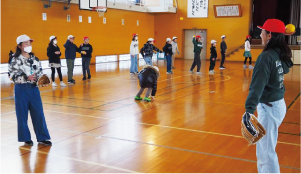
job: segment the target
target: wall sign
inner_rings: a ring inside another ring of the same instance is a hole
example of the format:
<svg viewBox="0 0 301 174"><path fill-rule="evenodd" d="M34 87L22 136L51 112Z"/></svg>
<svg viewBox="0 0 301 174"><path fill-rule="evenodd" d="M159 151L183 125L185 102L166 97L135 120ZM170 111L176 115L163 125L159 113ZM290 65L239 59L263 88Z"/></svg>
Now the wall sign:
<svg viewBox="0 0 301 174"><path fill-rule="evenodd" d="M188 6L187 13L187 17L190 18L207 18L208 16L208 0L188 0L187 8Z"/></svg>
<svg viewBox="0 0 301 174"><path fill-rule="evenodd" d="M239 4L232 4L230 5L214 5L214 10L215 16L216 18L227 17L240 17L242 16L241 9L241 5Z"/></svg>

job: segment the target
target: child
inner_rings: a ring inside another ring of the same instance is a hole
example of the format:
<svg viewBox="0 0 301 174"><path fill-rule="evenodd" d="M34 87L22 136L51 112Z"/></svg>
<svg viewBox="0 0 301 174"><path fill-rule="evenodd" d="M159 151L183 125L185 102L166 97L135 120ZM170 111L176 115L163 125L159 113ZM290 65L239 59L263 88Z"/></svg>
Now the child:
<svg viewBox="0 0 301 174"><path fill-rule="evenodd" d="M139 46L138 39L138 34L134 34L132 35L133 37L130 47L131 64L130 70L130 74L138 74L138 62L137 58L139 53L138 44Z"/></svg>
<svg viewBox="0 0 301 174"><path fill-rule="evenodd" d="M180 54L179 51L177 43L177 37L173 37L172 40L174 41L171 42L172 46L172 53L173 51L172 60L172 69L175 69L174 65L176 52L176 50L178 54Z"/></svg>
<svg viewBox="0 0 301 174"><path fill-rule="evenodd" d="M243 67L245 68L243 69L248 68L248 66L246 64L248 58L249 58L249 69L253 69L255 67L251 66L252 61L252 57L250 52L251 50L250 42L251 36L247 35L249 36L246 36L245 47L245 51L243 56L245 57L244 63Z"/></svg>
<svg viewBox="0 0 301 174"><path fill-rule="evenodd" d="M171 58L173 54L172 49L171 40L170 38L166 38L168 39L165 41L167 41L165 46L163 47L163 51L165 54L166 59L167 63L167 73L165 74L172 74L173 72L171 70L171 65L172 61Z"/></svg>
<svg viewBox="0 0 301 174"><path fill-rule="evenodd" d="M158 67L154 66L147 65L139 72L138 76L140 83L140 89L135 98L135 100L142 100L142 98L140 97L146 87L147 89L147 91L145 95L144 101L150 102L152 97L153 101L157 90L157 79L158 79L160 75ZM150 95L151 93L151 98L149 97Z"/></svg>
<svg viewBox="0 0 301 174"><path fill-rule="evenodd" d="M143 48L141 48L140 52L144 59L147 65L151 65L151 66L153 65L152 61L153 51L154 50L161 53L163 52L161 51L156 47L153 45L154 41L154 39L153 38L149 38L146 44L144 44Z"/></svg>
<svg viewBox="0 0 301 174"><path fill-rule="evenodd" d="M218 43L214 40L211 40L211 44L210 53L211 53L210 60L209 75L213 75L215 73L214 70L215 65L217 57L216 47L216 43Z"/></svg>
<svg viewBox="0 0 301 174"><path fill-rule="evenodd" d="M91 59L93 50L93 48L89 43L89 38L86 36L83 38L84 42L79 48L80 52L81 52L82 62L82 66L83 76L82 80L86 80L86 71L88 75L88 79L91 79L91 75L89 66L90 66Z"/></svg>
<svg viewBox="0 0 301 174"><path fill-rule="evenodd" d="M225 41L226 40L226 36L224 35L221 36L222 40L222 41L220 45L222 59L221 60L220 69L225 69L224 65L223 67L225 60L227 48L227 45Z"/></svg>
<svg viewBox="0 0 301 174"><path fill-rule="evenodd" d="M201 74L200 70L201 66L201 60L200 55L203 48L203 46L201 40L201 36L199 35L196 36L193 36L193 37L192 41L194 45L194 60L192 65L190 69L190 72L193 73L193 69L194 69L196 65L197 67L197 74L199 75Z"/></svg>
<svg viewBox="0 0 301 174"><path fill-rule="evenodd" d="M60 86L65 87L66 87L66 85L63 81L61 70L61 62L60 58L61 54L60 49L57 45L57 37L55 36L50 36L49 41L50 39L49 47L48 45L47 51L47 55L49 59L49 65L51 68L52 73L51 75L52 81L52 85L53 87L57 87L57 85L55 82L55 69L56 69L59 76L60 82Z"/></svg>

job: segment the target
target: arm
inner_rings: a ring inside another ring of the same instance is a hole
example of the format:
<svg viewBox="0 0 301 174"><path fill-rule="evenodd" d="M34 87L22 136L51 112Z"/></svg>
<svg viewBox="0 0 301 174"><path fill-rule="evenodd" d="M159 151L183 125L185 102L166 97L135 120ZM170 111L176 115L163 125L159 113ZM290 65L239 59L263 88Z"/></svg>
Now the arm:
<svg viewBox="0 0 301 174"><path fill-rule="evenodd" d="M134 45L133 40L130 45L130 55L133 55L134 47Z"/></svg>
<svg viewBox="0 0 301 174"><path fill-rule="evenodd" d="M267 57L262 57L262 55L260 55L257 60L253 71L252 80L249 88L249 92L245 105L246 112L253 114L256 109L256 107L258 104L261 96L265 87L269 80L270 70L269 64L268 61L269 61Z"/></svg>
<svg viewBox="0 0 301 174"><path fill-rule="evenodd" d="M82 47L83 46L77 47L74 43L74 45L76 48L76 52L81 53Z"/></svg>
<svg viewBox="0 0 301 174"><path fill-rule="evenodd" d="M144 47L142 47L140 51L141 54L144 59Z"/></svg>
<svg viewBox="0 0 301 174"><path fill-rule="evenodd" d="M153 50L157 51L158 52L162 53L162 51L157 48L158 47L153 46Z"/></svg>
<svg viewBox="0 0 301 174"><path fill-rule="evenodd" d="M17 62L15 57L13 57L8 67L9 75L10 80L14 81L13 77L14 77L17 72L18 72L19 68L17 65Z"/></svg>
<svg viewBox="0 0 301 174"><path fill-rule="evenodd" d="M49 58L50 61L50 58L54 56L55 54L54 50L51 49L50 46L47 48L47 55Z"/></svg>
<svg viewBox="0 0 301 174"><path fill-rule="evenodd" d="M64 46L67 50L70 46L71 43L68 39L64 45Z"/></svg>

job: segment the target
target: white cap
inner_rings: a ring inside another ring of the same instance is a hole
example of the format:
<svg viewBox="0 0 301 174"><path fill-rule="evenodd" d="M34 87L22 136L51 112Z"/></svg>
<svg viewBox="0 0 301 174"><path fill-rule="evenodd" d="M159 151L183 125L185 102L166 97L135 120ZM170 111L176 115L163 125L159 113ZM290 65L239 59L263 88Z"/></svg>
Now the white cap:
<svg viewBox="0 0 301 174"><path fill-rule="evenodd" d="M52 40L58 38L55 36L50 36L49 40L51 41Z"/></svg>
<svg viewBox="0 0 301 174"><path fill-rule="evenodd" d="M173 40L178 38L176 37L175 35L172 39Z"/></svg>
<svg viewBox="0 0 301 174"><path fill-rule="evenodd" d="M227 36L223 35L221 37L222 39L226 37Z"/></svg>
<svg viewBox="0 0 301 174"><path fill-rule="evenodd" d="M154 41L154 39L153 38L149 38L148 41Z"/></svg>
<svg viewBox="0 0 301 174"><path fill-rule="evenodd" d="M18 36L16 41L18 45L19 44L22 42L29 41L33 42L33 38L32 40L29 36L25 35L22 35Z"/></svg>
<svg viewBox="0 0 301 174"><path fill-rule="evenodd" d="M166 39L167 43L168 42L172 40L169 38Z"/></svg>
<svg viewBox="0 0 301 174"><path fill-rule="evenodd" d="M212 40L211 39L211 44L216 43L218 41Z"/></svg>
<svg viewBox="0 0 301 174"><path fill-rule="evenodd" d="M68 39L72 38L76 38L72 35L70 35L69 34Z"/></svg>

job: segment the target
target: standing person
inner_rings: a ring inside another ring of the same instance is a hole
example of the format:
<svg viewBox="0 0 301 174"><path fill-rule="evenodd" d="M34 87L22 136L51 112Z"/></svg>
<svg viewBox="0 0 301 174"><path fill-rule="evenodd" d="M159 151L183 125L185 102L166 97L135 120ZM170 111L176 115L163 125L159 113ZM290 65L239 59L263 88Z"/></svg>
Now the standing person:
<svg viewBox="0 0 301 174"><path fill-rule="evenodd" d="M149 38L146 44L143 44L145 45L141 48L140 52L144 59L147 65L151 65L151 66L153 65L152 60L153 52L154 50L161 53L163 52L161 51L156 47L152 44L154 44L154 40L153 38Z"/></svg>
<svg viewBox="0 0 301 174"><path fill-rule="evenodd" d="M176 52L176 50L178 54L180 54L179 51L177 43L177 37L173 37L172 39L174 40L171 42L172 46L172 54L173 52L172 57L172 69L175 69L174 65Z"/></svg>
<svg viewBox="0 0 301 174"><path fill-rule="evenodd" d="M130 47L131 64L130 70L130 74L138 74L138 60L137 60L139 52L139 48L138 45L139 47L138 38L138 34L133 34L132 37L133 35L132 41Z"/></svg>
<svg viewBox="0 0 301 174"><path fill-rule="evenodd" d="M163 53L164 51L167 63L167 70L166 74L172 74L173 72L171 70L172 66L171 68L172 61L171 58L173 54L173 50L172 49L173 47L171 43L171 39L169 38L167 38L166 43L166 44L163 48Z"/></svg>
<svg viewBox="0 0 301 174"><path fill-rule="evenodd" d="M55 69L56 69L59 76L60 82L60 86L65 87L66 87L66 85L63 81L61 70L61 62L60 58L61 54L60 49L57 45L57 37L55 36L50 36L49 41L50 39L50 42L47 49L47 55L49 59L49 65L51 68L52 73L51 75L52 81L52 85L53 87L57 87L57 85L55 82Z"/></svg>
<svg viewBox="0 0 301 174"><path fill-rule="evenodd" d="M73 75L74 63L76 56L76 52L80 51L79 50L78 48L74 43L75 36L69 35L67 40L65 44L64 43L65 51L65 55L67 66L68 72L67 70L68 76L68 84L75 84L75 80L73 79Z"/></svg>
<svg viewBox="0 0 301 174"><path fill-rule="evenodd" d="M199 35L196 36L193 36L192 43L193 41L194 47L194 60L192 65L190 69L190 72L193 73L193 69L194 69L196 65L197 67L197 74L201 74L200 70L201 68L201 60L200 55L203 48L203 45L201 41L201 36Z"/></svg>
<svg viewBox="0 0 301 174"><path fill-rule="evenodd" d="M30 112L31 117L34 129L38 143L48 146L52 145L51 141L48 141L51 139L49 134L43 110L43 107L39 89L36 84L38 79L43 75L41 64L39 60L32 52L32 44L33 40L26 35L20 35L17 39L17 44L16 51L9 65L9 71L11 80L13 81L15 85L14 89L15 97L15 106L17 119L18 129L18 142L25 142L25 145L33 146L33 141L31 140L31 136L30 131L28 127L28 112Z"/></svg>
<svg viewBox="0 0 301 174"><path fill-rule="evenodd" d="M215 73L214 69L217 57L216 45L217 41L213 40L211 40L211 44L210 53L211 53L210 60L209 75L213 75Z"/></svg>
<svg viewBox="0 0 301 174"><path fill-rule="evenodd" d="M89 37L86 36L83 38L84 42L79 48L80 53L81 51L82 62L82 66L83 76L82 80L86 80L87 79L86 76L86 72L88 75L88 79L91 79L91 75L89 66L90 66L91 59L93 50L93 48L89 43Z"/></svg>
<svg viewBox="0 0 301 174"><path fill-rule="evenodd" d="M154 100L157 89L157 80L160 76L159 70L158 67L154 66L147 65L139 72L138 77L140 84L140 89L135 98L135 100L142 100L142 98L140 97L143 92L146 87L147 89L147 91L145 95L144 101L150 102L152 98ZM151 98L150 96L151 94Z"/></svg>
<svg viewBox="0 0 301 174"><path fill-rule="evenodd" d="M245 47L244 57L245 57L244 63L243 67L245 68L243 69L248 68L248 66L246 64L248 58L249 58L249 69L253 69L254 67L251 65L252 61L251 51L250 53L251 49L250 41L251 37L252 36L247 35L249 36L246 36Z"/></svg>
<svg viewBox="0 0 301 174"><path fill-rule="evenodd" d="M285 74L289 73L289 68L293 66L291 59L292 55L291 51L286 42L284 34L285 32L285 26L283 22L277 19L268 19L262 27L258 26L261 30L262 45L264 46L263 52L259 55L254 68L248 96L245 103L246 114L253 114L257 105L258 121L266 129L266 135L256 144L257 167L259 173L280 173L278 158L275 150L277 143L278 133L278 129L284 119L286 112L286 105L284 99L285 88L283 83Z"/></svg>
<svg viewBox="0 0 301 174"><path fill-rule="evenodd" d="M227 49L227 45L225 41L226 40L226 36L224 34L222 37L221 35L222 41L220 45L222 59L221 60L220 69L225 69L225 67L223 65L225 61L225 58Z"/></svg>

